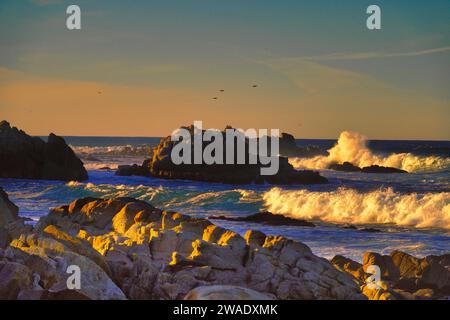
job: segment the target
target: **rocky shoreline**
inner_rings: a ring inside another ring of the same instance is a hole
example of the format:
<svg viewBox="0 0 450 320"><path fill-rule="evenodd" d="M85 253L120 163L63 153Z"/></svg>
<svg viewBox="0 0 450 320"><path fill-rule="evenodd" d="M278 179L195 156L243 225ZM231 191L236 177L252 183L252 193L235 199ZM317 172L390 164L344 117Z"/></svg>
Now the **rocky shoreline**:
<svg viewBox="0 0 450 320"><path fill-rule="evenodd" d="M160 210L145 202L130 198L101 199L89 198L79 199L66 206L53 209L47 216L42 217L34 228L18 217L18 209L8 198L5 192L0 192L0 283L0 299L257 299L428 299L443 298L449 294L449 255L418 259L401 252L394 253L390 256L381 256L374 253L365 253L363 266L344 257L338 256L331 261L315 256L305 244L278 236L269 236L257 230L248 230L244 237L232 231L217 226L207 219L193 218L179 213ZM382 271L382 285L380 289L369 289L364 282L368 275L364 272L369 264L379 264ZM69 265L78 265L81 270L81 288L77 290L68 290L66 283L68 275L66 271Z"/></svg>

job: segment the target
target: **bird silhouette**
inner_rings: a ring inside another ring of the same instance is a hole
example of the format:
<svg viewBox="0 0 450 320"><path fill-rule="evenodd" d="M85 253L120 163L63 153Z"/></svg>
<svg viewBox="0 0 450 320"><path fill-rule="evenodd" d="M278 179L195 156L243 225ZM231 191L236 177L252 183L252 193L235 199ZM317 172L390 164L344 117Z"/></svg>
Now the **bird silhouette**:
<svg viewBox="0 0 450 320"><path fill-rule="evenodd" d="M218 98L219 97L214 97L211 99L217 100Z"/></svg>
<svg viewBox="0 0 450 320"><path fill-rule="evenodd" d="M222 92L226 91L223 89L218 90L221 92Z"/></svg>
<svg viewBox="0 0 450 320"><path fill-rule="evenodd" d="M251 86L254 88L258 87L258 85L254 84L256 85Z"/></svg>

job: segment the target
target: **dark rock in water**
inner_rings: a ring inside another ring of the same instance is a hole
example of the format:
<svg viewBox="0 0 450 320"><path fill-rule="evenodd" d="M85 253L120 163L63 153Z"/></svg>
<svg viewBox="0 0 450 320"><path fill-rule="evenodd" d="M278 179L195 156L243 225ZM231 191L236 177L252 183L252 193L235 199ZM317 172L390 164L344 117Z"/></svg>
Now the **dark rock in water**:
<svg viewBox="0 0 450 320"><path fill-rule="evenodd" d="M330 165L329 166L328 168L332 170L338 171L351 172L360 172L361 170L362 169L357 166L356 166L349 162L345 162L341 164L339 164L335 163Z"/></svg>
<svg viewBox="0 0 450 320"><path fill-rule="evenodd" d="M268 175L264 176L260 174L260 169L265 166L261 163L249 164L250 155L249 150L248 139L245 140L245 164L181 164L177 165L172 162L171 155L172 148L180 142L171 141L171 136L162 139L157 147L154 148L152 158L147 160L140 166L136 165L120 167L115 174L123 176L132 175L149 176L167 179L179 179L221 183L232 184L249 184L254 183L261 184L265 183L274 184L316 184L329 182L326 178L322 177L319 173L311 171L297 171L289 163L287 158L279 157L279 171L274 175ZM226 143L225 132L222 132L224 143L224 151L226 154ZM193 125L187 128L192 136L194 132ZM203 142L203 148L207 146L210 142ZM237 154L235 145L235 155ZM193 158L193 148L191 154Z"/></svg>
<svg viewBox="0 0 450 320"><path fill-rule="evenodd" d="M358 230L364 232L374 233L383 232L379 229L373 228L363 228L361 229Z"/></svg>
<svg viewBox="0 0 450 320"><path fill-rule="evenodd" d="M373 165L361 168L352 164L353 163L347 162L341 163L343 164L334 163L328 166L328 169L335 170L335 171L352 172L375 173L407 173L407 171L396 168L390 167L386 167L375 165Z"/></svg>
<svg viewBox="0 0 450 320"><path fill-rule="evenodd" d="M118 170L116 171L116 175L121 176L150 176L148 170L147 172L146 167L137 165L138 164L134 164L132 165L122 165L118 166Z"/></svg>
<svg viewBox="0 0 450 320"><path fill-rule="evenodd" d="M288 133L282 133L279 142L279 152L281 156L288 157L312 157L320 155L326 155L327 153L325 150L321 150L319 147L310 145L312 146L301 147L297 146L294 136Z"/></svg>
<svg viewBox="0 0 450 320"><path fill-rule="evenodd" d="M358 231L365 232L373 233L382 232L382 230L374 228L357 228L356 226L352 225L346 225L341 228L345 229L354 230Z"/></svg>
<svg viewBox="0 0 450 320"><path fill-rule="evenodd" d="M110 167L106 166L104 167L99 168L99 170L108 171L112 171L112 169Z"/></svg>
<svg viewBox="0 0 450 320"><path fill-rule="evenodd" d="M280 226L295 226L316 227L313 223L303 220L296 219L288 217L281 215L273 214L269 212L261 212L245 217L236 217L216 216L212 216L208 218L210 219L245 222L261 223L267 225Z"/></svg>
<svg viewBox="0 0 450 320"><path fill-rule="evenodd" d="M409 173L406 171L401 169L390 167L386 167L375 165L371 165L373 166L363 167L361 170L362 172L367 173Z"/></svg>
<svg viewBox="0 0 450 320"><path fill-rule="evenodd" d="M81 181L86 180L88 176L83 164L77 157L73 151L62 138L50 133L47 143L39 138L29 136L23 131L11 126L7 121L0 122L0 178L38 179L70 181L72 180Z"/></svg>

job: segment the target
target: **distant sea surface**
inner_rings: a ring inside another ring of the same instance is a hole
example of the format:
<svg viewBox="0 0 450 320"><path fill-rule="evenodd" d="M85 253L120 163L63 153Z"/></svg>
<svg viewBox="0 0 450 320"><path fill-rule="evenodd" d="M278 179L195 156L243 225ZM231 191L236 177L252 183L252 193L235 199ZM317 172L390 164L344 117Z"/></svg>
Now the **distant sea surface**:
<svg viewBox="0 0 450 320"><path fill-rule="evenodd" d="M309 159L293 158L289 161L298 169L315 169L330 180L329 184L317 186L228 185L138 177L117 177L113 170L122 164L142 163L150 154L151 148L159 143L159 138L99 137L64 137L83 161L89 172L89 180L83 183L75 182L38 181L11 179L0 179L0 186L8 192L11 198L20 208L20 215L36 221L53 207L67 204L80 197L104 197L127 196L145 200L160 208L174 210L197 217L207 217L212 215L243 216L263 210L296 218L311 220L317 224L316 228L300 227L266 226L258 224L230 222L215 220L216 224L232 229L242 234L249 228L260 230L268 234L278 234L299 240L310 246L315 254L328 258L340 254L361 262L362 253L369 250L388 254L394 250L402 250L418 256L450 253L450 141L385 141L381 140L362 142L350 136L350 144L343 140L297 140L298 147L315 146L327 151L338 143L340 152L352 157L364 158L364 164L391 163L410 169L410 174L369 174L336 172L325 169L325 165L331 160L325 156ZM353 224L359 228L373 227L382 231L375 234L343 227Z"/></svg>

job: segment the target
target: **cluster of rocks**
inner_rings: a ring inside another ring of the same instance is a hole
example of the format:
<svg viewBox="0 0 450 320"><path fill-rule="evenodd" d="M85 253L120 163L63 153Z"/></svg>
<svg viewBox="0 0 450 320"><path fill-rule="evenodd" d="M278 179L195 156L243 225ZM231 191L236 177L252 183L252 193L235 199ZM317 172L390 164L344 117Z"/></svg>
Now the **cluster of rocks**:
<svg viewBox="0 0 450 320"><path fill-rule="evenodd" d="M23 131L11 126L6 120L0 123L0 178L34 179L58 180L69 181L82 181L88 179L88 175L82 163L72 150L61 137L51 134L46 142L39 138L29 136Z"/></svg>
<svg viewBox="0 0 450 320"><path fill-rule="evenodd" d="M370 252L365 255L363 265L340 256L335 257L332 262L314 255L306 245L280 236L269 236L259 231L248 230L244 237L230 230L216 226L207 219L193 218L179 213L159 210L146 202L130 198L101 199L85 198L77 200L68 205L53 209L47 216L42 217L34 228L25 224L17 215L17 209L4 192L0 192L0 293L0 299L261 299L397 299L438 298L449 294L449 255L419 259L400 252L385 257ZM364 267L371 264L380 265L383 280L381 289L370 289L365 284L366 275ZM79 289L67 289L68 267L74 265L81 269L81 285Z"/></svg>
<svg viewBox="0 0 450 320"><path fill-rule="evenodd" d="M372 252L366 252L363 257L363 263L361 264L339 255L334 257L331 261L336 268L353 276L356 282L361 287L361 291L371 300L398 300L433 299L444 299L450 297L450 254L439 256L431 255L421 259L400 251L395 251L388 255L382 255ZM381 280L374 284L379 288L373 288L367 285L366 281L371 274L368 269L370 265L375 265L379 267Z"/></svg>
<svg viewBox="0 0 450 320"><path fill-rule="evenodd" d="M172 141L170 136L161 139L157 147L154 148L152 158L144 161L142 165L135 165L119 166L116 174L120 176L128 176L133 175L155 177L169 179L180 179L233 184L267 183L274 184L309 184L326 183L327 179L321 176L319 173L311 171L299 171L295 170L286 157L279 157L279 171L274 175L269 175L265 176L260 174L261 169L264 165L259 162L255 164L249 164L250 153L248 137L245 141L245 164L228 164L174 164L171 158L171 152L175 145L182 142L176 142ZM222 132L224 144L225 159L226 157L226 144L231 142L226 139L225 131ZM192 137L194 134L194 126L183 128L189 130ZM194 156L194 144L191 144L192 151L190 155ZM211 142L203 142L204 149ZM236 148L234 154L236 158Z"/></svg>
<svg viewBox="0 0 450 320"><path fill-rule="evenodd" d="M329 165L328 169L334 170L336 171L351 172L374 173L408 173L407 171L400 169L392 167L387 167L375 165L368 166L364 167L360 167L356 166L349 162L345 162L341 164L335 163Z"/></svg>
<svg viewBox="0 0 450 320"><path fill-rule="evenodd" d="M0 249L0 299L67 299L71 298L108 299L166 299L222 297L226 296L275 299L364 299L358 287L349 275L338 270L327 260L314 255L306 245L278 236L269 236L257 231L248 231L244 238L234 232L217 226L206 219L192 218L183 214L159 210L145 202L128 198L104 199L84 198L75 201L69 205L57 208L41 219L35 227L13 228L10 223L3 224L2 233L6 233L11 241ZM81 270L81 290L68 290L66 286L68 265L78 265ZM18 223L15 215L10 222Z"/></svg>

